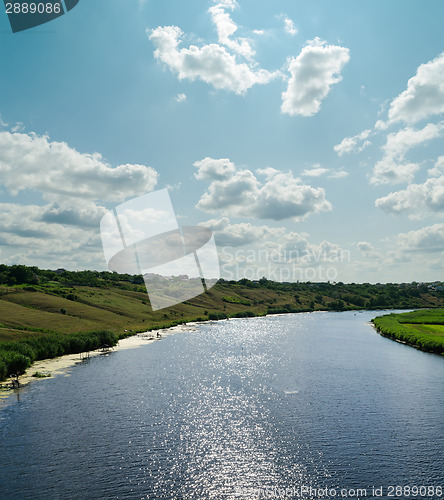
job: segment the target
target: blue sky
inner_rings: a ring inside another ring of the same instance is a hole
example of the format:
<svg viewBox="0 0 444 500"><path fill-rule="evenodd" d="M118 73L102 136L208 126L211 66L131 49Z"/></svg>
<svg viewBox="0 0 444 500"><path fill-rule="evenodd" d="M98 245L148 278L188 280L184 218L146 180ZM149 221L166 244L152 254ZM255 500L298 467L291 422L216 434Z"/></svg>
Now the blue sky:
<svg viewBox="0 0 444 500"><path fill-rule="evenodd" d="M233 278L266 276L283 281L405 282L443 280L444 239L444 36L442 32L444 4L439 0L424 4L399 0L363 2L223 0L190 1L82 0L72 11L50 23L13 35L5 13L0 14L0 119L0 261L52 268L105 269L98 224L106 209L146 192L167 187L181 224L203 224L213 229L220 254L222 277Z"/></svg>

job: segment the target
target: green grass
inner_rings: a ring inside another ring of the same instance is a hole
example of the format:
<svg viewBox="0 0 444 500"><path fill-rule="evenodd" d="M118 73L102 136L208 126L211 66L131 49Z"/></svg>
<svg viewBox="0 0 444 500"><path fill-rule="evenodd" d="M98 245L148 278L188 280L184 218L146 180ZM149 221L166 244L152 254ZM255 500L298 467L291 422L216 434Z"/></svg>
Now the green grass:
<svg viewBox="0 0 444 500"><path fill-rule="evenodd" d="M232 296L223 296L222 299L222 301L229 303L236 304L240 304L250 306L252 304L250 300L247 300L243 298Z"/></svg>
<svg viewBox="0 0 444 500"><path fill-rule="evenodd" d="M432 309L406 313L386 315L372 320L378 332L387 337L400 341L429 352L440 354L444 354L444 309Z"/></svg>

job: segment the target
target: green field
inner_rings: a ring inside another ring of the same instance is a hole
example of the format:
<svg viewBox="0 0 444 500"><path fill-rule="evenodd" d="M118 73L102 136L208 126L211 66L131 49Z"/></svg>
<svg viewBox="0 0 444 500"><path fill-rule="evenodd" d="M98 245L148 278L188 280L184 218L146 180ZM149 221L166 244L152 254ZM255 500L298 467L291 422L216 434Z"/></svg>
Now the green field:
<svg viewBox="0 0 444 500"><path fill-rule="evenodd" d="M406 313L386 315L372 320L379 333L387 337L400 341L429 352L440 354L444 355L444 309L435 309L415 311Z"/></svg>

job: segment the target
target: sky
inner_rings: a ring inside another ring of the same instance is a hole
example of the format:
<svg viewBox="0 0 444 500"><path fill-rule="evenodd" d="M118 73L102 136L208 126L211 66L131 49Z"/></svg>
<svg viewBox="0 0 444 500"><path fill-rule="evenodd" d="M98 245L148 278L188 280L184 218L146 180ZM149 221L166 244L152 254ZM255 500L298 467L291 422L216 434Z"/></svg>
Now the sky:
<svg viewBox="0 0 444 500"><path fill-rule="evenodd" d="M263 276L278 281L407 282L444 280L444 34L442 27L444 4L441 0L420 1L285 0L81 0L70 12L44 25L13 34L5 10L0 11L0 263L25 264L50 269L106 269L100 234L100 220L109 209L143 194L167 187L180 225L203 225L213 230L219 254L221 276L227 279L258 279Z"/></svg>

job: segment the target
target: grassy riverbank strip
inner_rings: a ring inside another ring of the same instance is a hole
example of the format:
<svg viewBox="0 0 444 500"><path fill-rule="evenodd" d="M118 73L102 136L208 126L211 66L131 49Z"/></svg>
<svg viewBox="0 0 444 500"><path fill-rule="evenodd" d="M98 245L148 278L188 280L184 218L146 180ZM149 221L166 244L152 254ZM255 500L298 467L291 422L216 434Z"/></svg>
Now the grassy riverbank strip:
<svg viewBox="0 0 444 500"><path fill-rule="evenodd" d="M444 355L444 309L432 309L409 312L397 314L390 314L375 318L372 321L375 327L380 334L384 336L407 344L428 352Z"/></svg>

